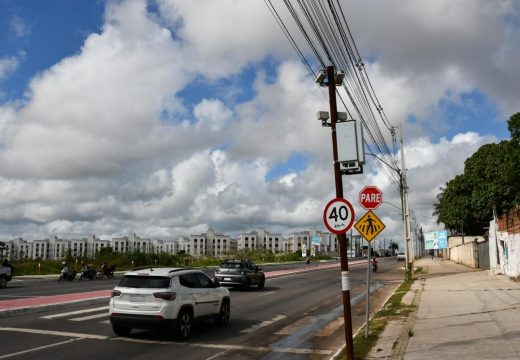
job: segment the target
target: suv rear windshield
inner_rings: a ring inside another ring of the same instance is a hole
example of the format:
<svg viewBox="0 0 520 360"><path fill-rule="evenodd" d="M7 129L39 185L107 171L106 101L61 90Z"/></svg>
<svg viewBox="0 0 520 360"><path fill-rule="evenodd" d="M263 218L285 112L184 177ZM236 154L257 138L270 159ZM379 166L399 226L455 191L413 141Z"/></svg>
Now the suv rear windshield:
<svg viewBox="0 0 520 360"><path fill-rule="evenodd" d="M236 262L222 262L219 266L219 267L224 268L240 268L244 266L244 263Z"/></svg>
<svg viewBox="0 0 520 360"><path fill-rule="evenodd" d="M126 275L120 280L119 286L123 287L142 288L168 288L170 284L170 277L156 276L146 276Z"/></svg>

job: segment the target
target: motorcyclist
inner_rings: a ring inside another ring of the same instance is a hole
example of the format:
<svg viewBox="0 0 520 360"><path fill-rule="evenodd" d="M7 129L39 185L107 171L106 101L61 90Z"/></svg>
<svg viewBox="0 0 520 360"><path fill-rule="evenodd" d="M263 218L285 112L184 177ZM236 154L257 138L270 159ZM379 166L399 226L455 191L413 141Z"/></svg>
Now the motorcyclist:
<svg viewBox="0 0 520 360"><path fill-rule="evenodd" d="M65 278L66 274L67 274L68 270L67 262L65 261L64 261L61 263L62 267L58 280L59 281Z"/></svg>
<svg viewBox="0 0 520 360"><path fill-rule="evenodd" d="M374 272L377 271L378 265L377 266L378 262L377 259L374 257L370 259L371 263L372 269Z"/></svg>

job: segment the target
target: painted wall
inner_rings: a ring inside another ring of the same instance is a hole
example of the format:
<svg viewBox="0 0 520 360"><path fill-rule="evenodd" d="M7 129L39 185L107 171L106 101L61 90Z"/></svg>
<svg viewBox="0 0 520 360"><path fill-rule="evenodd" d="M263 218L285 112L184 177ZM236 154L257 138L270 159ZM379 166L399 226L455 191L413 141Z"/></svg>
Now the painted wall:
<svg viewBox="0 0 520 360"><path fill-rule="evenodd" d="M492 221L490 224L489 249L490 257L490 271L495 274L503 274L510 277L516 277L520 276L520 233L517 233L499 230L500 228L499 224Z"/></svg>

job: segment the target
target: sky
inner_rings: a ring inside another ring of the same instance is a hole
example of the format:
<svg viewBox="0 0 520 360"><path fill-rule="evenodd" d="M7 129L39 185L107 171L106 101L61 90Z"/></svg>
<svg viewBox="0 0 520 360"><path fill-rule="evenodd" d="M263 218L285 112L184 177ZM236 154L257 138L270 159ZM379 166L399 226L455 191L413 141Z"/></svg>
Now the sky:
<svg viewBox="0 0 520 360"><path fill-rule="evenodd" d="M110 1L88 0L0 0L0 239L20 237L30 240L55 236L68 239L94 234L103 239L135 233L144 238L173 240L212 229L232 237L260 228L283 235L304 230L326 230L322 217L325 205L335 196L330 129L321 127L314 113L328 109L328 97L313 80L262 0L144 0ZM419 1L353 0L340 3L375 91L391 124L402 124L412 226L427 231L442 229L432 214L439 188L463 170L464 160L485 144L510 139L506 120L520 109L520 46L520 2L503 0ZM358 219L365 213L358 203L358 195L363 186L374 185L382 189L384 202L375 212L387 227L374 241L393 240L402 243L403 233L398 186L369 158L362 175L343 176L344 197L352 203ZM281 9L283 1L273 0Z"/></svg>

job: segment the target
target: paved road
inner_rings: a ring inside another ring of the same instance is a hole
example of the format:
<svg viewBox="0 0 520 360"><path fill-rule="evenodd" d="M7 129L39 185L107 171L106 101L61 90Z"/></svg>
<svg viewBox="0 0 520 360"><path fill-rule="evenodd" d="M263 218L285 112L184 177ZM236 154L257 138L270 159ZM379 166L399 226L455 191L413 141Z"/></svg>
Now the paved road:
<svg viewBox="0 0 520 360"><path fill-rule="evenodd" d="M331 357L344 341L339 270L339 264L331 268L299 273L270 272L264 289L231 290L232 306L232 320L227 328L218 328L211 322L199 323L189 341L182 343L172 341L168 334L161 334L145 331L136 331L126 338L118 337L113 334L107 320L107 300L101 299L89 304L80 304L38 312L24 313L3 318L0 327L0 358L24 359L45 358L85 358L110 359L122 357L132 359L170 359L174 356L181 359L323 359ZM371 301L376 309L403 279L403 272L394 259L384 259L380 264L380 272L373 274L373 291ZM364 320L366 280L366 265L350 266L353 310L353 329L359 328Z"/></svg>

